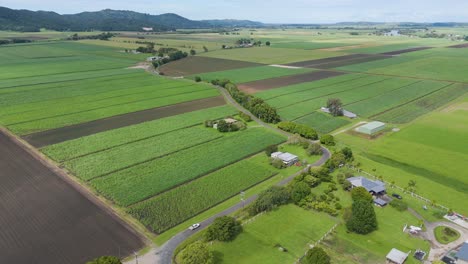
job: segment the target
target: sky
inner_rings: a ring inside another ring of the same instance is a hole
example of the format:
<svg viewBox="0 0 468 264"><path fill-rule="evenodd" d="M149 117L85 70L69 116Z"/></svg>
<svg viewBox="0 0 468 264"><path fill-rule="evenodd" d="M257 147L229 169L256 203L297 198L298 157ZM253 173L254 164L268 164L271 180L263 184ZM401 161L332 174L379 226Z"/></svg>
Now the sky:
<svg viewBox="0 0 468 264"><path fill-rule="evenodd" d="M216 0L179 0L175 1L165 0L136 0L132 1L126 0L0 0L0 6L16 9L43 10L52 11L62 14L71 14L86 11L96 11L108 8L119 10L128 10L152 14L175 13L193 20L212 19L246 19L268 23L328 23L358 21L393 22L468 22L468 0L323 0Z"/></svg>

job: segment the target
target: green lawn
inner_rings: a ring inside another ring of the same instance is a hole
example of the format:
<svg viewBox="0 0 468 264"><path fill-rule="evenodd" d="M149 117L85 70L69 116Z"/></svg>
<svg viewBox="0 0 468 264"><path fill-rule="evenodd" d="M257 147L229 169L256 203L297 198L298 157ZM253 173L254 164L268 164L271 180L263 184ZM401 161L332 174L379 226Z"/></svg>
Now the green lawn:
<svg viewBox="0 0 468 264"><path fill-rule="evenodd" d="M291 49L308 50L319 49L332 48L346 46L350 44L342 43L322 42L281 42L279 43L275 43L271 45L271 47L278 48L287 48Z"/></svg>
<svg viewBox="0 0 468 264"><path fill-rule="evenodd" d="M210 81L216 79L227 79L237 84L242 83L259 80L272 78L298 74L309 72L313 71L313 69L304 68L298 69L284 68L269 66L261 66L257 67L244 68L224 71L213 72L201 74L196 75L200 77L205 81ZM193 79L195 76L188 77Z"/></svg>
<svg viewBox="0 0 468 264"><path fill-rule="evenodd" d="M451 228L443 226L437 226L434 231L436 239L439 243L446 244L448 244L455 241L460 237L460 233L458 231L454 230Z"/></svg>
<svg viewBox="0 0 468 264"><path fill-rule="evenodd" d="M352 122L344 117L334 117L329 114L317 112L313 112L310 114L295 120L294 121L308 126L313 128L319 132L324 134L329 133L343 126L347 125Z"/></svg>
<svg viewBox="0 0 468 264"><path fill-rule="evenodd" d="M463 201L468 199L468 175L466 169L468 157L468 139L466 135L468 120L466 110L445 111L435 112L416 121L408 126L402 127L400 132L391 132L387 135L376 140L369 140L352 135L344 133L337 136L339 141L351 146L358 155L358 159L362 164L364 169L370 172L376 168L376 174L381 175L388 181L395 181L397 185L405 187L410 179L417 181L417 192L426 197L464 214L468 213Z"/></svg>
<svg viewBox="0 0 468 264"><path fill-rule="evenodd" d="M239 235L233 242L225 243L214 243L211 247L217 257L217 263L293 263L305 253L308 248L308 244L318 240L335 224L335 220L324 214L314 212L305 210L294 205L286 205L257 217L254 221L244 225L244 232ZM274 245L279 244L288 250L288 252L282 252Z"/></svg>

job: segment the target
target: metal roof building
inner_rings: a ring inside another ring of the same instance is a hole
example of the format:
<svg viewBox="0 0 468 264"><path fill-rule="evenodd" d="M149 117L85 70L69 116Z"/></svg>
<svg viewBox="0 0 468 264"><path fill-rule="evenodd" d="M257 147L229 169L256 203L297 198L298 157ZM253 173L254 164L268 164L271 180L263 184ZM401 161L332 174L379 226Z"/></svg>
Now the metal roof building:
<svg viewBox="0 0 468 264"><path fill-rule="evenodd" d="M347 179L351 184L353 188L358 187L364 187L368 192L372 193L377 194L385 192L386 188L384 183L380 181L373 181L366 178L362 176L358 176L356 177L352 177Z"/></svg>
<svg viewBox="0 0 468 264"><path fill-rule="evenodd" d="M457 263L459 262L464 263L468 263L468 241L466 241L462 246L458 252L457 252L455 256L459 261ZM461 262L462 261L464 262Z"/></svg>
<svg viewBox="0 0 468 264"><path fill-rule="evenodd" d="M299 161L299 157L298 156L285 152L287 153L279 152L275 152L271 154L272 159L273 158L280 159L283 163L289 166Z"/></svg>
<svg viewBox="0 0 468 264"><path fill-rule="evenodd" d="M386 127L385 123L383 123L378 121L374 121L358 127L356 130L358 132L369 135L373 135L381 131Z"/></svg>
<svg viewBox="0 0 468 264"><path fill-rule="evenodd" d="M393 248L388 254L386 257L387 260L392 263L397 264L403 264L407 258L409 254Z"/></svg>

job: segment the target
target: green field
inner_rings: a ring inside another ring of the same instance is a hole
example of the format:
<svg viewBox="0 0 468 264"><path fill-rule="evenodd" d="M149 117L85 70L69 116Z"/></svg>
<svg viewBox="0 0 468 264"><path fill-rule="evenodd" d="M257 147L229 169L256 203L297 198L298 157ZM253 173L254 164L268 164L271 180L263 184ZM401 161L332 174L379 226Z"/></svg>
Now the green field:
<svg viewBox="0 0 468 264"><path fill-rule="evenodd" d="M286 205L257 217L254 221L243 226L244 230L233 242L227 243L214 243L211 247L215 255L221 256L217 263L293 263L301 257L307 251L309 243L314 243L324 235L335 224L335 220L324 214L308 211L293 205ZM275 246L277 243L288 250L288 252L282 252Z"/></svg>
<svg viewBox="0 0 468 264"><path fill-rule="evenodd" d="M314 128L320 133L326 134L331 132L335 130L340 127L344 126L352 122L346 119L338 117L334 117L328 114L317 112L313 112L310 114L295 120L297 122Z"/></svg>
<svg viewBox="0 0 468 264"><path fill-rule="evenodd" d="M282 64L300 61L318 59L343 55L341 52L337 52L314 50L309 50L287 49L282 48L260 47L255 48L243 48L219 50L200 54L202 56L218 58L244 61L268 64Z"/></svg>
<svg viewBox="0 0 468 264"><path fill-rule="evenodd" d="M262 154L261 157L256 157L238 162L207 175L188 184L183 185L148 200L142 202L130 207L129 212L156 233L160 233L217 204L262 181L270 177L275 173L273 167L269 166Z"/></svg>
<svg viewBox="0 0 468 264"><path fill-rule="evenodd" d="M347 44L340 43L322 42L282 42L271 45L271 47L278 48L300 49L304 50L323 49L328 48L332 48L346 46Z"/></svg>
<svg viewBox="0 0 468 264"><path fill-rule="evenodd" d="M468 62L468 49L437 48L405 54L389 59L352 65L338 68L339 69L360 72L365 72L381 74L414 77L426 79L450 81L467 82L468 79L465 68Z"/></svg>
<svg viewBox="0 0 468 264"><path fill-rule="evenodd" d="M242 83L259 80L291 75L299 74L313 71L314 70L305 68L299 69L284 68L269 66L260 66L258 67L254 67L223 71L200 74L195 75L201 77L205 81L210 81L216 79L227 79L237 84ZM193 78L196 76L192 76L188 78Z"/></svg>
<svg viewBox="0 0 468 264"><path fill-rule="evenodd" d="M359 159L367 171L375 168L378 174L382 174L387 181L395 181L398 185L405 187L411 178L417 182L417 192L430 199L464 214L468 213L462 201L468 198L468 175L465 169L468 158L468 143L466 135L468 121L466 111L462 108L457 111L456 104L454 110L435 112L420 119L408 126L404 127L398 132L394 132L382 138L371 141L349 134L339 134L338 139L350 146L359 153Z"/></svg>
<svg viewBox="0 0 468 264"><path fill-rule="evenodd" d="M199 177L233 163L262 150L269 145L281 143L285 138L261 128L254 128L237 133L191 148L184 149L169 155L113 173L104 177L94 179L89 183L98 190L97 191L118 204L127 206L140 201L151 197L176 186Z"/></svg>

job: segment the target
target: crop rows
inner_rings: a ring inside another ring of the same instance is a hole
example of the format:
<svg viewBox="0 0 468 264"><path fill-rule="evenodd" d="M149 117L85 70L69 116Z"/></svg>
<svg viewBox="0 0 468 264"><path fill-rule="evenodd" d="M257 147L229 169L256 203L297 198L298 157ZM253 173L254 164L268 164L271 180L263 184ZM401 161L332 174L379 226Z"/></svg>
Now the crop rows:
<svg viewBox="0 0 468 264"><path fill-rule="evenodd" d="M100 107L96 109L79 112L61 116L56 116L45 119L39 119L24 123L21 123L8 126L14 132L22 135L35 132L81 123L113 116L142 110L170 105L188 101L211 97L218 95L217 91L214 89L205 89L205 90L190 92L191 93L178 94L168 97L161 97L141 99L133 102L120 102L104 108Z"/></svg>
<svg viewBox="0 0 468 264"><path fill-rule="evenodd" d="M123 169L131 166L137 164L183 149L204 143L222 137L222 134L213 129L209 129L199 126L197 126L168 133L129 144L124 145L86 156L65 162L64 165L77 176L84 180L89 180L99 176Z"/></svg>
<svg viewBox="0 0 468 264"><path fill-rule="evenodd" d="M274 174L272 170L262 167L250 160L244 160L221 169L194 181L171 190L160 195L132 206L129 210L129 213L139 220L145 225L155 232L160 233L190 218L215 205L231 197Z"/></svg>
<svg viewBox="0 0 468 264"><path fill-rule="evenodd" d="M321 133L329 133L334 130L350 123L350 121L337 117L333 117L329 115L317 112L312 112L311 114L298 119L294 121L311 127Z"/></svg>
<svg viewBox="0 0 468 264"><path fill-rule="evenodd" d="M388 93L385 93L380 96L374 97L368 100L362 101L352 104L346 106L347 110L351 111L359 115L367 117L380 113L391 108L418 98L427 94L435 91L444 87L448 85L447 83L428 81L422 81L409 86L403 89L399 89Z"/></svg>
<svg viewBox="0 0 468 264"><path fill-rule="evenodd" d="M160 119L135 125L112 130L84 137L45 147L41 151L56 161L61 162L90 154L132 142L155 136L198 124L202 123L208 119L214 119L226 116L235 112L230 106L221 106L190 112L183 114Z"/></svg>
<svg viewBox="0 0 468 264"><path fill-rule="evenodd" d="M454 84L439 91L437 91L429 95L423 97L417 100L399 107L383 113L375 117L377 119L385 122L396 123L404 123L409 122L420 116L438 108L451 101L468 92L468 86L460 84Z"/></svg>
<svg viewBox="0 0 468 264"><path fill-rule="evenodd" d="M91 183L100 193L113 200L118 204L127 206L160 193L185 182L189 181L240 160L252 154L263 150L266 146L279 143L285 141L282 136L269 132L262 128L258 128L236 133L217 140L188 149L185 149L170 155L135 166L91 181Z"/></svg>

